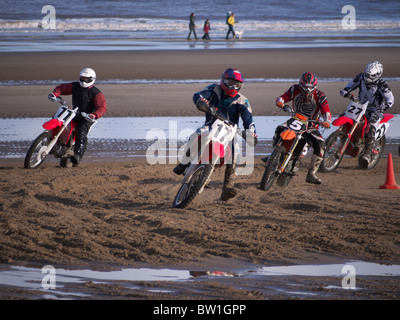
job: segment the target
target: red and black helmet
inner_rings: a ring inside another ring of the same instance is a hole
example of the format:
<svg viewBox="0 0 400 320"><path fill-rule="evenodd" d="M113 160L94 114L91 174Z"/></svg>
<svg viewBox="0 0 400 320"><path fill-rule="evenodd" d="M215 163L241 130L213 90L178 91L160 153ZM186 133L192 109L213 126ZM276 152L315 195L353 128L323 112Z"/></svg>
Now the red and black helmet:
<svg viewBox="0 0 400 320"><path fill-rule="evenodd" d="M223 92L227 95L231 97L232 97L236 96L239 92L239 91L243 86L243 78L241 73L239 70L231 68L227 68L223 73L221 77L221 82L220 82Z"/></svg>
<svg viewBox="0 0 400 320"><path fill-rule="evenodd" d="M299 84L303 92L307 94L310 94L317 88L318 84L318 80L316 75L310 72L306 72L300 77Z"/></svg>

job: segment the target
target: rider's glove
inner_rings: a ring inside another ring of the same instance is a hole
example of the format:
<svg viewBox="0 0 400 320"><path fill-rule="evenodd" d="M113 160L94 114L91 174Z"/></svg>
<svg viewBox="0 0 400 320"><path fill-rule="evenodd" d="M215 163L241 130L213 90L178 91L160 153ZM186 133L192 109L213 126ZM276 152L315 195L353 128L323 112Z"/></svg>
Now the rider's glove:
<svg viewBox="0 0 400 320"><path fill-rule="evenodd" d="M322 126L326 128L330 128L330 122L326 121L325 120L322 124Z"/></svg>
<svg viewBox="0 0 400 320"><path fill-rule="evenodd" d="M344 90L340 90L340 95L345 98L347 98L348 97L350 93L348 91Z"/></svg>
<svg viewBox="0 0 400 320"><path fill-rule="evenodd" d="M390 108L389 105L388 105L385 103L384 103L377 109L379 109L383 112L389 109Z"/></svg>
<svg viewBox="0 0 400 320"><path fill-rule="evenodd" d="M283 108L284 106L284 101L282 97L278 97L276 100L276 106L280 108Z"/></svg>
<svg viewBox="0 0 400 320"><path fill-rule="evenodd" d="M52 92L48 94L48 99L52 101L56 101L57 97L53 92Z"/></svg>
<svg viewBox="0 0 400 320"><path fill-rule="evenodd" d="M88 117L92 119L92 120L96 120L96 115L94 114L88 114Z"/></svg>
<svg viewBox="0 0 400 320"><path fill-rule="evenodd" d="M284 105L283 108L284 111L289 113L292 112L292 108L288 105Z"/></svg>

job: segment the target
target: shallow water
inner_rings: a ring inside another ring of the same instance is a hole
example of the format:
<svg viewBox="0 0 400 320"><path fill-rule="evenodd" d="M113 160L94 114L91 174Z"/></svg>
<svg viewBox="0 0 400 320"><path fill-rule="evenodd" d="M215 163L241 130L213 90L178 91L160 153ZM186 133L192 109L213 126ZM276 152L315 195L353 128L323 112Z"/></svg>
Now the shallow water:
<svg viewBox="0 0 400 320"><path fill-rule="evenodd" d="M88 135L89 143L85 158L107 158L114 159L144 157L149 147L159 140L165 141L166 157L171 158L176 158L178 150L193 132L204 123L204 117L181 117L178 122L175 117L121 117L109 118L105 117L94 126ZM43 130L42 125L49 118L18 118L16 119L0 119L0 158L24 158L26 153L32 142ZM276 127L287 120L288 116L259 116L257 120L257 133L260 141L254 150L254 155L264 155L271 151L271 141ZM392 153L396 157L400 138L400 114L390 120L390 126L387 132L387 143L384 154ZM333 125L330 129L321 131L325 138L336 129ZM52 157L45 161L51 161Z"/></svg>
<svg viewBox="0 0 400 320"><path fill-rule="evenodd" d="M84 284L89 282L96 284L118 285L129 291L141 291L145 290L173 295L177 288L171 283L178 283L180 289L193 285L193 281L221 281L225 284L233 287L241 286L244 281L248 288L256 288L263 282L272 282L273 286L265 286L264 290L271 295L278 295L288 298L310 296L317 299L327 296L327 291L316 292L310 283L326 278L324 288L332 295L332 289L342 293L348 289L357 290L368 290L364 293L374 288L363 288L357 285L357 278L360 277L364 279L380 277L386 279L400 276L400 265L384 265L359 261L350 261L345 263L281 266L251 266L246 269L219 270L192 270L165 268L130 268L108 271L98 271L86 269L78 270L70 270L48 266L37 268L17 266L0 265L0 286L16 287L28 290L26 294L29 296L29 291L35 292L37 298L70 299L95 298L93 293L86 292ZM143 288L143 282L153 282L162 283L157 287ZM351 276L354 282L347 281ZM71 285L74 289L71 292Z"/></svg>

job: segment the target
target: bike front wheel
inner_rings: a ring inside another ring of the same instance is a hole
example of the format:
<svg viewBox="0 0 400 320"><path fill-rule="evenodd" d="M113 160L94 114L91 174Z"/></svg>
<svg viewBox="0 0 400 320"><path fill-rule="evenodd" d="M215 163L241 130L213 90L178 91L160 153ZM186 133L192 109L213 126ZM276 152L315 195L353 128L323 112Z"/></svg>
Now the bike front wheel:
<svg viewBox="0 0 400 320"><path fill-rule="evenodd" d="M277 146L274 150L268 159L267 162L264 173L262 177L260 185L260 189L266 191L270 189L274 182L277 176L276 171L278 168L284 155L285 155L286 151L285 147L281 146Z"/></svg>
<svg viewBox="0 0 400 320"><path fill-rule="evenodd" d="M202 189L206 184L214 169L214 164L199 164L193 173L190 179L185 183L183 183L176 196L173 202L173 208L184 208L188 206Z"/></svg>
<svg viewBox="0 0 400 320"><path fill-rule="evenodd" d="M44 152L52 140L52 134L46 131L40 134L34 141L28 151L26 155L24 163L24 167L28 169L35 169L39 167L44 161L48 154Z"/></svg>
<svg viewBox="0 0 400 320"><path fill-rule="evenodd" d="M345 142L346 136L342 131L335 131L327 138L325 143L326 145L326 149L323 160L320 166L320 171L325 172L331 172L337 168L342 160L343 156L339 152L340 148L342 147Z"/></svg>

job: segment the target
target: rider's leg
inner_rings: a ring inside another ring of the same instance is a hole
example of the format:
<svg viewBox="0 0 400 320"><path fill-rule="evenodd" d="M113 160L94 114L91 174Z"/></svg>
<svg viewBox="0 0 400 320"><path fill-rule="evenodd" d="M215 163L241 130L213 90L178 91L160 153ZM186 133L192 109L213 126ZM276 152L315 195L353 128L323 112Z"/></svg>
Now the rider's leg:
<svg viewBox="0 0 400 320"><path fill-rule="evenodd" d="M78 124L77 132L75 138L74 156L71 156L71 161L74 167L78 166L81 160L86 149L87 143L87 135L89 131L92 124L84 120L84 121Z"/></svg>
<svg viewBox="0 0 400 320"><path fill-rule="evenodd" d="M377 128L378 127L380 122L383 118L383 113L381 112L373 112L369 117L367 116L369 119L369 124L367 129L368 131L365 136L365 151L363 157L360 159L361 161L362 166L368 167L375 145L376 142L375 137L376 132Z"/></svg>
<svg viewBox="0 0 400 320"><path fill-rule="evenodd" d="M310 141L314 151L311 160L311 164L306 177L306 182L314 184L320 184L323 182L316 175L317 172L323 160L325 149L325 144L323 139L319 131L314 130L308 134L307 132L308 141Z"/></svg>
<svg viewBox="0 0 400 320"><path fill-rule="evenodd" d="M224 183L221 196L221 200L226 201L234 197L237 193L236 189L234 187L234 183L236 178L235 165L233 164L226 165L224 180Z"/></svg>

